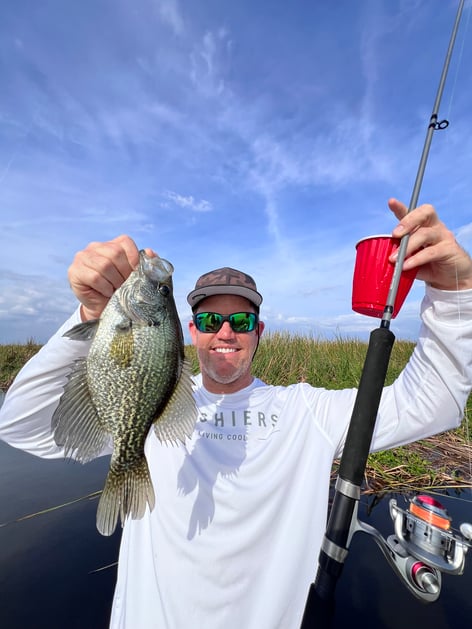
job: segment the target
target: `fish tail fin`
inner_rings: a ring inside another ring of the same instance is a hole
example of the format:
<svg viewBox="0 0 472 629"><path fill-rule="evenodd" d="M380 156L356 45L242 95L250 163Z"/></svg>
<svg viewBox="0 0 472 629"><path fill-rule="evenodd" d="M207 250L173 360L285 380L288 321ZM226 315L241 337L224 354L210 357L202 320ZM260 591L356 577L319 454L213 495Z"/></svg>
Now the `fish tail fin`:
<svg viewBox="0 0 472 629"><path fill-rule="evenodd" d="M96 522L98 531L105 536L112 535L117 525L119 515L122 525L129 514L134 519L139 519L143 517L147 503L151 511L155 506L155 496L146 459L142 457L134 466L124 470L111 466L106 481L98 506Z"/></svg>

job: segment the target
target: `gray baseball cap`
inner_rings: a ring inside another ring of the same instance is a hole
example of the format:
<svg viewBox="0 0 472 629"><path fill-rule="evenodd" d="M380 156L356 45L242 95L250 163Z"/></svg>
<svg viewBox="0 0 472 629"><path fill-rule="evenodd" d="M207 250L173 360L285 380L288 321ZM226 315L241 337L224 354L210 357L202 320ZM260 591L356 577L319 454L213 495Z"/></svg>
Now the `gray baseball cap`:
<svg viewBox="0 0 472 629"><path fill-rule="evenodd" d="M214 295L224 295L222 294L237 295L246 298L258 308L262 302L262 296L257 290L256 284L253 278L249 275L238 270L228 267L223 267L209 272L199 277L195 285L195 289L188 294L187 301L193 309L199 302L207 297Z"/></svg>

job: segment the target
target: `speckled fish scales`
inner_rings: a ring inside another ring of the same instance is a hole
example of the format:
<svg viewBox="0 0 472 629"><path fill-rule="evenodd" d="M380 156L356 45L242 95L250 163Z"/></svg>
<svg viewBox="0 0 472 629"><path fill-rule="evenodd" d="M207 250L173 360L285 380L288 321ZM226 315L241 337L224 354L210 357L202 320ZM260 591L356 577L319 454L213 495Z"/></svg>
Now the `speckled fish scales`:
<svg viewBox="0 0 472 629"><path fill-rule="evenodd" d="M196 407L193 399L190 364L185 360L183 335L173 296L171 263L158 257L151 257L141 250L139 266L111 298L100 319L79 324L64 335L74 340L88 340L90 344L88 355L74 363L52 421L52 429L56 443L64 448L65 455L84 463L103 453L112 443L112 453L109 470L97 511L97 529L104 535L112 535L120 516L122 524L127 517L142 518L147 506L152 510L155 504L155 496L143 447L152 425L159 439L176 445L192 433L196 417Z"/></svg>

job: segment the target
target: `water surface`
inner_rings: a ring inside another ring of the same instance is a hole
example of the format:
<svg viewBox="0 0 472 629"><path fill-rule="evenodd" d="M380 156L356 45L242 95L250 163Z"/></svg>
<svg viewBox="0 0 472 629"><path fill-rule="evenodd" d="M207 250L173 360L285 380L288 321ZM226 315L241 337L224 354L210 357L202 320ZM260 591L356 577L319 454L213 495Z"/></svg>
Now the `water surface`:
<svg viewBox="0 0 472 629"><path fill-rule="evenodd" d="M108 466L108 458L100 459L84 466L71 462L42 460L0 443L0 629L106 629L114 587L120 533L119 529L109 539L100 535L94 527L98 497L86 499L32 518L16 521L23 516L77 499L102 489ZM344 629L351 626L380 629L409 629L414 626L435 629L460 629L470 626L472 619L472 550L463 576L444 576L442 593L437 603L422 604L408 592L388 565L374 541L364 534L358 533L354 536L342 576L337 587L337 603L333 629ZM393 532L386 497L371 510L372 498L361 500L360 518L375 527L386 537ZM452 517L456 528L463 521L472 521L472 493L452 494L440 498Z"/></svg>

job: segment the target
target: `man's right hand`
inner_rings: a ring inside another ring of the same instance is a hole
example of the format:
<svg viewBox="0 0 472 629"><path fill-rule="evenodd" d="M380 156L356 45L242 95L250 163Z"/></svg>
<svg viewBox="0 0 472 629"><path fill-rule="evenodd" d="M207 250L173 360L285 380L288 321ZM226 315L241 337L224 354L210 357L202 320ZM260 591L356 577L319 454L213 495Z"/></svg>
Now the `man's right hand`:
<svg viewBox="0 0 472 629"><path fill-rule="evenodd" d="M82 321L99 318L112 295L123 283L137 266L139 261L139 251L133 239L125 235L121 235L114 239L106 242L92 242L83 250L77 253L68 271L68 276L71 288L82 305L81 310Z"/></svg>

